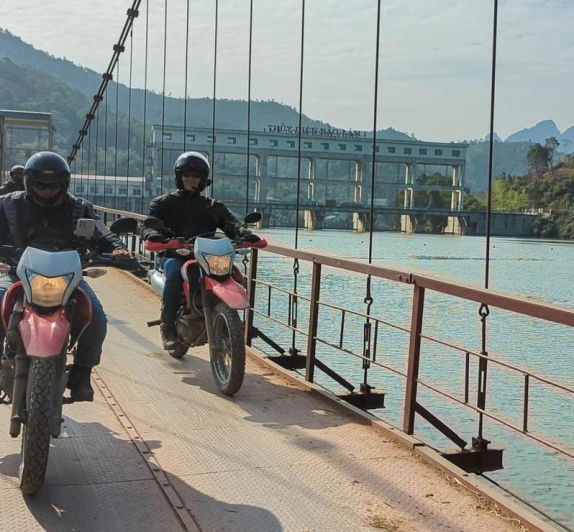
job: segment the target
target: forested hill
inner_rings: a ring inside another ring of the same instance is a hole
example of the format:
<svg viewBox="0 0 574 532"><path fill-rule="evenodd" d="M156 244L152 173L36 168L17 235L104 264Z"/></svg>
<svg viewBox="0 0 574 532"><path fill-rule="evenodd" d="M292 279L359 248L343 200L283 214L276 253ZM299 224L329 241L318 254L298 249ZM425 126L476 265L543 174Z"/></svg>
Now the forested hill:
<svg viewBox="0 0 574 532"><path fill-rule="evenodd" d="M101 81L101 74L74 64L68 60L56 58L25 43L19 38L6 31L0 29L0 109L29 110L53 113L56 130L56 142L61 152L69 151L92 103L92 96L98 91ZM251 105L251 126L253 130L262 130L269 124L297 125L298 121L297 109L274 101L254 101ZM523 175L527 170L526 156L530 143L504 143L496 142L494 147L493 174ZM466 185L474 191L480 191L486 189L488 176L488 142L471 141L467 153ZM247 125L247 102L236 100L217 100L216 113L217 128L244 129ZM188 99L187 106L187 123L199 127L212 127L213 104L210 98ZM118 113L119 130L118 147L121 151L127 147L127 118L129 88L120 83L118 97L120 113ZM146 125L160 124L162 120L162 96L148 91L145 98ZM184 101L180 98L165 97L165 123L171 125L183 125ZM132 89L130 118L142 122L144 109L144 90ZM379 139L414 139L409 135L389 128L376 132ZM116 93L117 85L112 81L108 86L108 108L110 116L115 118ZM303 116L303 125L319 127L337 127L337 124L329 124ZM132 146L136 146L139 139L132 139ZM141 125L131 131L141 131Z"/></svg>
<svg viewBox="0 0 574 532"><path fill-rule="evenodd" d="M101 82L101 75L89 69L78 66L67 60L56 58L29 45L7 31L0 29L0 58L5 57L18 66L29 67L38 72L50 75L63 82L70 88L83 94L90 99L97 92ZM297 125L298 115L296 108L274 101L253 101L251 105L251 129L262 131L269 124ZM143 120L145 98L146 124L162 124L162 110L163 100L161 95L139 89L131 89L131 117L139 121ZM218 100L216 108L216 124L217 128L245 129L247 125L247 102L240 100ZM187 122L199 127L212 127L213 104L211 98L189 98L187 104L188 115ZM171 125L183 125L183 115L184 103L182 98L165 97L165 123ZM129 88L120 83L119 88L119 109L124 112L128 109ZM378 132L379 138L398 139L412 139L406 134L389 128ZM110 82L108 88L108 106L114 114L117 86L115 82ZM304 115L302 121L304 126L331 127L328 123L312 119Z"/></svg>

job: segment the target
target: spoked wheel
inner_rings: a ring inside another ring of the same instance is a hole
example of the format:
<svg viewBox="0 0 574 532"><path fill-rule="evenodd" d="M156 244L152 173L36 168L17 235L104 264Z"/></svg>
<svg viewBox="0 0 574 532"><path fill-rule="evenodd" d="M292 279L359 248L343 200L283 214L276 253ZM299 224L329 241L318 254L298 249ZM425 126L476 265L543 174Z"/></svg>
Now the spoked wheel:
<svg viewBox="0 0 574 532"><path fill-rule="evenodd" d="M49 359L33 359L30 364L26 400L26 418L22 433L22 439L21 460L19 472L20 489L24 494L31 495L36 493L43 487L48 462L51 433L51 425L54 385L56 377L56 361L53 357Z"/></svg>
<svg viewBox="0 0 574 532"><path fill-rule="evenodd" d="M189 347L183 344L179 343L178 343L171 349L167 350L168 354L172 357L178 359L182 358L188 351Z"/></svg>
<svg viewBox="0 0 574 532"><path fill-rule="evenodd" d="M213 313L213 323L214 339L210 346L210 359L213 376L219 389L226 395L232 396L242 387L245 371L245 348L242 323L236 310L231 309L220 301L215 307Z"/></svg>

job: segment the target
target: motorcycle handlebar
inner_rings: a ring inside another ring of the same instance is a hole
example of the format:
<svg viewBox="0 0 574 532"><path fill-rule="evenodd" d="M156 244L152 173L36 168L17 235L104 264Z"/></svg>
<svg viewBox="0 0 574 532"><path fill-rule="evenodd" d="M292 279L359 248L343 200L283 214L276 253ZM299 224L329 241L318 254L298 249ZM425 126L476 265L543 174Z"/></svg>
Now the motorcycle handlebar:
<svg viewBox="0 0 574 532"><path fill-rule="evenodd" d="M128 259L114 259L111 254L100 254L89 261L82 263L82 268L86 268L103 266L112 267L127 271L137 271L141 269L141 266L135 257Z"/></svg>
<svg viewBox="0 0 574 532"><path fill-rule="evenodd" d="M164 242L151 242L148 240L144 241L144 246L147 251L154 252L158 252L170 250L184 249L188 249L192 250L194 248L194 244L179 238L174 238ZM231 240L235 249L248 248L263 248L267 246L267 241L262 238L256 242L249 242L243 239L239 240Z"/></svg>

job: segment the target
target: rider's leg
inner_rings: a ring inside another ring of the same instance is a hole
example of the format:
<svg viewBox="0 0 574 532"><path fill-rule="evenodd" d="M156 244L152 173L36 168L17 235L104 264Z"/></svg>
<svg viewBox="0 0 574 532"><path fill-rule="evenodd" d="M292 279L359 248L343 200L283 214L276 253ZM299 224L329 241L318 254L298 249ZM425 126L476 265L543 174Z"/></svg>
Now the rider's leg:
<svg viewBox="0 0 574 532"><path fill-rule="evenodd" d="M185 261L184 259L174 258L168 257L163 263L163 268L165 280L162 296L161 320L160 331L162 342L164 349L171 349L178 341L175 331L174 323L176 319L183 288L183 280L181 274L181 268Z"/></svg>
<svg viewBox="0 0 574 532"><path fill-rule="evenodd" d="M11 277L7 274L0 274L0 308L7 289L15 282L15 279ZM5 335L5 332L2 320L0 318L0 356L3 352L3 347Z"/></svg>
<svg viewBox="0 0 574 532"><path fill-rule="evenodd" d="M90 299L92 307L92 320L83 333L79 338L74 363L71 370L68 382L68 387L71 391L71 398L75 401L93 401L94 392L90 380L90 376L92 368L99 364L101 356L103 343L107 332L107 318L101 303L92 289L85 280L81 280L80 286L86 293Z"/></svg>

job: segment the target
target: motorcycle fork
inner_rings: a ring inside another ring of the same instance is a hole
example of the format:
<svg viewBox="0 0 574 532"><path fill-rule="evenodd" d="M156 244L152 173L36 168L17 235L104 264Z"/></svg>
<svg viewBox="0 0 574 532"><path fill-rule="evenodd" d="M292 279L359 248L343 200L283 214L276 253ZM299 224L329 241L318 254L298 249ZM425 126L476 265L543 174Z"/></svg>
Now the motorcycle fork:
<svg viewBox="0 0 574 532"><path fill-rule="evenodd" d="M206 289L205 284L201 278L200 283L200 290L202 299L204 316L210 353L211 354L215 344L214 339L213 316L214 301L215 297L211 292Z"/></svg>
<svg viewBox="0 0 574 532"><path fill-rule="evenodd" d="M24 349L18 328L23 316L23 303L20 298L15 305L14 310L10 316L6 333L6 349L16 354L12 359L13 377L13 386L11 415L9 432L11 437L18 437L21 430L21 426L25 419L25 400L29 367L30 362Z"/></svg>
<svg viewBox="0 0 574 532"><path fill-rule="evenodd" d="M23 348L17 348L16 355L14 361L14 386L12 408L10 423L10 428L9 432L11 437L18 437L20 433L22 423L25 422L26 396L27 383L30 363L30 360Z"/></svg>
<svg viewBox="0 0 574 532"><path fill-rule="evenodd" d="M63 401L63 397L67 382L67 377L68 375L66 369L67 355L67 351L65 348L61 355L56 358L56 379L53 384L54 388L52 407L52 414L50 426L51 434L52 437L57 438L61 433L61 425L63 421L62 413Z"/></svg>

